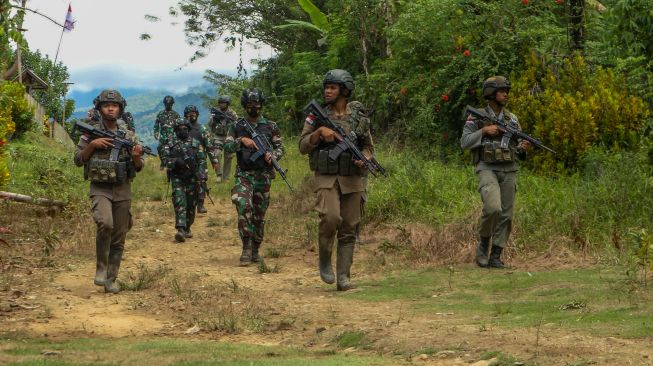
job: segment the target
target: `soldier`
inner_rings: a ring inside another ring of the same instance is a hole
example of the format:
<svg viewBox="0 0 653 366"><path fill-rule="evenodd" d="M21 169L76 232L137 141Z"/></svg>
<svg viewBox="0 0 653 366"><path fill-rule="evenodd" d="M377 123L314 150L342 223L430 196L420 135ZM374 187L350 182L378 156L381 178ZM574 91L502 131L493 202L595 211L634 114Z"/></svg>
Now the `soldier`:
<svg viewBox="0 0 653 366"><path fill-rule="evenodd" d="M223 150L224 143L228 133L229 129L238 118L237 114L230 108L231 98L223 95L218 98L218 106L220 111L231 118L231 119L215 114L208 124L213 138L213 143L216 149ZM230 172L233 153L228 153L225 149L222 164L215 171L218 183L228 178Z"/></svg>
<svg viewBox="0 0 653 366"><path fill-rule="evenodd" d="M124 112L121 117L121 118L127 125L128 130L130 131L135 132L135 125L133 116L131 112ZM126 106L126 101L125 104Z"/></svg>
<svg viewBox="0 0 653 366"><path fill-rule="evenodd" d="M225 152L236 153L237 164L235 177L237 182L231 191L231 198L237 210L239 235L242 241L242 253L240 257L240 265L246 266L253 262L260 262L259 251L264 235L265 214L269 204L269 193L271 181L275 176L275 172L271 164L273 156L277 160L282 157L284 153L280 131L277 124L263 117L261 112L265 99L263 93L254 87L243 91L241 98L241 104L247 113L247 117L239 119L236 124L231 126L224 146ZM266 137L274 149L273 153L267 153L252 162L250 158L258 149L248 132L245 124L249 124L256 132Z"/></svg>
<svg viewBox="0 0 653 366"><path fill-rule="evenodd" d="M305 121L298 148L302 154L310 154L309 163L311 170L315 171L314 179L317 196L316 210L320 218L318 239L319 249L319 266L321 279L330 285L337 281L337 291L345 291L355 287L350 280L350 269L353 261L354 247L356 239L356 228L360 221L367 183L366 177L367 172L362 161L354 160L349 152L343 152L335 162L328 158L329 151L335 147L340 137L336 132L324 126L318 126L310 114ZM370 123L360 102L348 101L354 90L354 80L348 71L336 69L326 73L323 83L323 93L329 118L335 123L343 127L346 132L354 131L357 137L358 147L366 157L371 158L373 154L373 143L370 131ZM333 244L337 235L337 261L336 266L337 276L334 276L331 261Z"/></svg>
<svg viewBox="0 0 653 366"><path fill-rule="evenodd" d="M208 177L208 170L206 160L207 154L214 170L218 168L219 163L218 156L219 156L214 147L208 130L198 122L199 112L196 106L192 105L187 105L184 110L184 117L190 124L191 128L189 134L196 140L200 142L198 154L199 163L201 172L199 176L200 182L200 189L198 193L197 213L206 213L207 211L204 205L205 198L208 192L208 187L207 183Z"/></svg>
<svg viewBox="0 0 653 366"><path fill-rule="evenodd" d="M90 180L90 194L93 218L97 226L96 233L96 272L94 283L103 287L106 293L120 293L120 286L116 281L123 253L126 234L132 226L132 217L130 212L131 196L131 181L143 166L142 147L136 144L131 152L124 148L115 152L110 138L93 138L82 134L77 145L74 161L77 166L84 166L84 178ZM123 137L136 143L136 137L133 132L127 130L126 125L119 117L124 110L124 100L117 90L103 90L98 97L96 107L100 111L101 120L88 122L97 128L112 131Z"/></svg>
<svg viewBox="0 0 653 366"><path fill-rule="evenodd" d="M159 144L157 150L160 157L162 156L163 147L167 144L169 139L173 133L173 127L176 120L180 118L179 114L171 108L174 104L174 98L168 95L164 97L163 102L165 109L158 113L154 126L154 138L158 140ZM162 170L165 164L162 158L160 167Z"/></svg>
<svg viewBox="0 0 653 366"><path fill-rule="evenodd" d="M200 162L201 141L190 135L191 125L190 120L178 119L173 127L175 135L164 148L164 160L169 173L169 177L172 187L172 193L175 212L175 226L177 230L175 237L176 242L184 242L186 238L192 238L191 227L194 221L200 181L197 179L201 174L202 168Z"/></svg>
<svg viewBox="0 0 653 366"><path fill-rule="evenodd" d="M528 141L523 140L518 143L511 141L508 149L502 151L500 144L504 130L489 121L478 120L469 114L466 121L461 139L461 148L471 150L476 167L475 171L479 180L479 189L483 205L483 209L479 227L480 240L477 247L475 261L479 267L506 268L501 260L501 254L507 243L511 229L516 186L516 173L518 169L517 159L526 159L526 152L531 146ZM483 96L489 102L484 111L489 115L504 121L521 129L517 117L506 109L510 87L509 81L504 76L495 76L487 79L483 84ZM489 246L492 241L491 251Z"/></svg>

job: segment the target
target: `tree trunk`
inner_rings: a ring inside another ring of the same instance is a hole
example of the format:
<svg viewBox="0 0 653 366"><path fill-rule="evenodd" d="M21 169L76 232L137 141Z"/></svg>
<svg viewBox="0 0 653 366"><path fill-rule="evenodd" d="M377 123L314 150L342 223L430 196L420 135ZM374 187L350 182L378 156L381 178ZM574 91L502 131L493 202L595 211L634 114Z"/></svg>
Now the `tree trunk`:
<svg viewBox="0 0 653 366"><path fill-rule="evenodd" d="M570 35L571 39L570 50L573 51L582 51L584 47L584 41L585 35L584 22L585 0L570 0Z"/></svg>

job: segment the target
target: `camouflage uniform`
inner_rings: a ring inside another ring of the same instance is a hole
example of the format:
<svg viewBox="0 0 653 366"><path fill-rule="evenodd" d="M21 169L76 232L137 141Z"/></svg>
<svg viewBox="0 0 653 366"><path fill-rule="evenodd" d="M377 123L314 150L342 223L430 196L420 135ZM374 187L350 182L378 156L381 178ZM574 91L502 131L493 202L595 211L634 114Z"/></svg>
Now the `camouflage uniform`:
<svg viewBox="0 0 653 366"><path fill-rule="evenodd" d="M236 153L237 164L235 177L237 181L231 191L231 198L237 210L238 216L238 227L239 235L243 243L244 252L251 247L253 259L257 258L259 249L264 236L265 214L269 204L271 180L275 178L275 172L272 166L267 164L262 156L253 163L247 159L256 151L245 147L240 144L240 137L252 138L241 123L250 123L256 132L265 136L274 148L273 154L276 159L280 159L284 153L280 131L276 123L259 116L255 126L247 119L240 119L237 124L230 127L224 146L225 152Z"/></svg>
<svg viewBox="0 0 653 366"><path fill-rule="evenodd" d="M199 189L198 177L202 171L200 162L201 141L191 136L184 141L178 139L175 135L163 149L164 155L165 165L169 172L169 177L172 188L173 203L175 211L175 227L179 230L183 230L182 236L176 240L182 241L186 238L192 236L190 229L194 221ZM183 167L178 163L183 162Z"/></svg>
<svg viewBox="0 0 653 366"><path fill-rule="evenodd" d="M226 179L230 172L233 153L228 153L224 148L224 144L228 134L229 130L234 123L225 118L221 118L213 117L208 123L215 149L219 152L223 151L223 161L218 171L216 171L216 176L221 179ZM232 117L235 122L238 118L237 114L229 107L224 113Z"/></svg>
<svg viewBox="0 0 653 366"><path fill-rule="evenodd" d="M198 194L198 208L203 207L205 198L208 191L208 187L207 183L208 177L207 155L212 165L213 164L219 164L219 150L214 145L213 141L207 128L196 121L197 122L191 124L191 129L190 134L195 140L199 141L199 145L198 158L200 174L200 188Z"/></svg>
<svg viewBox="0 0 653 366"><path fill-rule="evenodd" d="M164 101L165 109L158 113L154 126L154 138L158 140L159 143L157 149L159 156L162 156L163 147L168 143L170 138L174 134L173 130L175 122L182 117L175 111L171 109L175 99L170 96L165 96ZM164 167L164 161L161 159L161 167Z"/></svg>
<svg viewBox="0 0 653 366"><path fill-rule="evenodd" d="M135 132L135 125L133 116L131 112L124 112L122 115L122 120L126 122L128 130L134 132Z"/></svg>

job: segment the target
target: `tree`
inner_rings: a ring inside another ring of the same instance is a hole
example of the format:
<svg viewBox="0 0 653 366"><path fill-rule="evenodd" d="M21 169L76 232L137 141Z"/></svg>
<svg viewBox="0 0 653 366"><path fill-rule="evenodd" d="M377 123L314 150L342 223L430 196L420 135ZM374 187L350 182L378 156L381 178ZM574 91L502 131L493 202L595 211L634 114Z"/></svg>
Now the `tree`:
<svg viewBox="0 0 653 366"><path fill-rule="evenodd" d="M48 115L61 123L63 110L63 96L68 92L68 87L64 82L70 77L67 68L59 61L56 65L47 55L43 56L38 49L36 52L26 51L23 54L23 63L25 67L31 69L40 77L49 84L49 88L44 90L37 90L33 91L33 96L45 109ZM66 119L74 112L74 101L67 99L66 111Z"/></svg>

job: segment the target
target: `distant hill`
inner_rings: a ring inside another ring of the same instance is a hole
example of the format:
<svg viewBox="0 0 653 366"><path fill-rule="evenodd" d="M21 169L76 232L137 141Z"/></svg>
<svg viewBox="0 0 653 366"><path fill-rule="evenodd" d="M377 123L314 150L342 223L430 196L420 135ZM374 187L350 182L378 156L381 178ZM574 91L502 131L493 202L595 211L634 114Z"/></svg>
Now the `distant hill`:
<svg viewBox="0 0 653 366"><path fill-rule="evenodd" d="M155 119L157 114L164 109L163 102L163 98L167 95L172 95L175 99L174 110L183 116L183 110L186 105L194 105L198 107L200 114L199 121L204 124L208 121L209 111L205 104L206 98L215 97L216 93L211 84L203 84L198 86L192 87L182 94L164 90L139 89L135 88L121 89L120 91L127 101L127 110L133 114L136 126L136 132L142 143L151 147L155 148L158 143L154 138L152 133ZM92 108L92 100L100 93L101 89L82 92L71 92L67 97L75 100L75 104L79 106L74 112L73 117L78 118L85 118L87 110Z"/></svg>

